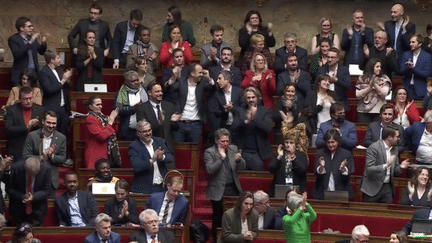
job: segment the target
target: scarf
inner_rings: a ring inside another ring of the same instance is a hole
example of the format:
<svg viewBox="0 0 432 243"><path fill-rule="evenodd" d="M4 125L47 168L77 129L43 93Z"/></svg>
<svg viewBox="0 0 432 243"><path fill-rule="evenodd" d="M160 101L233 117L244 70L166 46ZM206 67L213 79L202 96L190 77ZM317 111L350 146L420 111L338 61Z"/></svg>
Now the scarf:
<svg viewBox="0 0 432 243"><path fill-rule="evenodd" d="M129 94L135 94L138 92L140 92L140 99L142 103L146 102L148 100L148 96L144 88L139 87L141 88L135 89L131 88L125 84L123 84L119 90L118 96L116 102L117 106L130 106L129 99Z"/></svg>
<svg viewBox="0 0 432 243"><path fill-rule="evenodd" d="M151 45L150 43L148 44L143 43L141 40L137 40L136 42L137 46L137 56L147 56L148 50L149 49Z"/></svg>

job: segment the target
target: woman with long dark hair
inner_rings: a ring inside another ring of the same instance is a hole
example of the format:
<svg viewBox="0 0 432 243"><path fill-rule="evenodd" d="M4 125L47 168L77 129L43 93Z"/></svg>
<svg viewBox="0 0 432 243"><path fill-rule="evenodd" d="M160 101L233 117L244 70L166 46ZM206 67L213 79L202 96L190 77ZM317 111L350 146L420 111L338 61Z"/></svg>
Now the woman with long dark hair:
<svg viewBox="0 0 432 243"><path fill-rule="evenodd" d="M428 198L428 194L429 194L431 189L430 184L430 172L426 167L421 167L416 169L413 176L410 181L409 180L402 199L399 203L405 205L418 206L428 206L430 202Z"/></svg>
<svg viewBox="0 0 432 243"><path fill-rule="evenodd" d="M12 240L6 243L40 243L40 240L34 238L34 233L33 229L31 225L27 223L22 223L24 224L19 225L16 227L12 236Z"/></svg>
<svg viewBox="0 0 432 243"><path fill-rule="evenodd" d="M173 51L176 49L182 49L184 56L184 61L185 65L194 60L193 59L193 55L188 41L184 40L181 35L181 28L176 25L171 25L169 29L169 36L167 41L163 42L160 49L159 61L161 65L166 66L173 66Z"/></svg>
<svg viewBox="0 0 432 243"><path fill-rule="evenodd" d="M405 129L412 125L415 122L420 122L421 120L417 106L414 102L409 96L408 90L403 86L399 86L394 90L392 99L390 103L392 105L395 107L395 119L392 121L395 123L402 126Z"/></svg>
<svg viewBox="0 0 432 243"><path fill-rule="evenodd" d="M167 19L167 23L164 25L162 37L162 42L167 41L169 38L170 27L173 25L178 25L181 29L182 36L184 41L187 41L191 46L195 46L195 42L196 42L194 35L192 26L189 22L182 20L182 15L180 9L176 6L172 6L168 8Z"/></svg>
<svg viewBox="0 0 432 243"><path fill-rule="evenodd" d="M319 53L316 54L311 57L311 61L309 71L313 81L317 80L316 79L319 68L324 66L326 65L328 60L327 58L328 50L332 47L332 43L330 39L326 38L322 38L321 40Z"/></svg>
<svg viewBox="0 0 432 243"><path fill-rule="evenodd" d="M19 99L19 90L21 87L28 86L32 88L33 97L32 102L39 105L42 105L42 96L40 88L38 86L38 79L36 74L33 69L26 69L21 73L20 80L20 85L18 86L13 87L10 92L9 97L4 108L12 105L16 103Z"/></svg>

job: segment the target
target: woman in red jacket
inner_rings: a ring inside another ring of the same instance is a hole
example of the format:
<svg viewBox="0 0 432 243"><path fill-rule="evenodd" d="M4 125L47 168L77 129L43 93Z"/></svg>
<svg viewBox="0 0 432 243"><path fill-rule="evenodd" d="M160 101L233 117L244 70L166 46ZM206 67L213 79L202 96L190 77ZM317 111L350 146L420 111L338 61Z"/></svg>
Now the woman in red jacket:
<svg viewBox="0 0 432 243"><path fill-rule="evenodd" d="M393 93L392 101L393 102L389 103L395 107L395 119L392 121L401 126L405 129L410 126L415 122L421 121L418 109L416 105L413 100L408 97L408 93L406 88L402 86L398 86Z"/></svg>
<svg viewBox="0 0 432 243"><path fill-rule="evenodd" d="M187 41L183 41L182 39L181 30L177 25L172 25L169 30L169 40L167 41L162 43L160 50L159 59L160 64L164 66L172 66L173 64L173 56L172 54L174 49L182 49L183 51L186 66L189 62L193 61L193 56L190 45Z"/></svg>
<svg viewBox="0 0 432 243"><path fill-rule="evenodd" d="M250 70L247 70L243 79L241 86L244 89L251 86L259 89L262 95L262 98L264 105L272 110L273 109L274 101L273 97L276 93L276 84L274 71L268 68L267 60L263 54L258 53L253 56L251 63Z"/></svg>
<svg viewBox="0 0 432 243"><path fill-rule="evenodd" d="M111 159L118 156L118 146L116 138L116 134L113 125L114 121L118 114L118 109L113 110L108 117L102 113L102 101L100 97L96 96L92 96L87 100L83 102L89 112L86 119L86 125L88 133L86 142L85 155L85 168L90 168L94 170L96 161L102 158ZM110 154L115 153L117 154Z"/></svg>

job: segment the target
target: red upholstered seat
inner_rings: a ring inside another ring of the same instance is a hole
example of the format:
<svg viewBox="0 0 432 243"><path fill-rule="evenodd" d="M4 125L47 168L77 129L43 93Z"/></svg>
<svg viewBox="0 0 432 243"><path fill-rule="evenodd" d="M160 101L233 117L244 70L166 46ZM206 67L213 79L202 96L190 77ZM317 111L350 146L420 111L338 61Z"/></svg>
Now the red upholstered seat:
<svg viewBox="0 0 432 243"><path fill-rule="evenodd" d="M357 131L357 138L358 142L357 143L358 145L362 145L363 143L363 141L367 131L367 128L366 130L360 129L355 130Z"/></svg>
<svg viewBox="0 0 432 243"><path fill-rule="evenodd" d="M253 242L256 243L270 243L268 242L277 243L283 243L287 242L283 239L273 239L259 238L259 237Z"/></svg>
<svg viewBox="0 0 432 243"><path fill-rule="evenodd" d="M12 89L10 79L11 81L11 73L9 72L7 73L0 73L0 90L10 90Z"/></svg>
<svg viewBox="0 0 432 243"><path fill-rule="evenodd" d="M128 147L120 147L119 150L122 162L121 167L122 168L132 168L129 158L128 153Z"/></svg>
<svg viewBox="0 0 432 243"><path fill-rule="evenodd" d="M246 191L250 191L252 192L258 190L260 190L269 191L272 181L272 179L270 178L248 178L243 177L239 178L241 184L242 190Z"/></svg>
<svg viewBox="0 0 432 243"><path fill-rule="evenodd" d="M368 228L371 235L376 236L381 236L386 237L390 236L392 232L396 229L398 230L403 228L409 221L409 219L394 218L376 217L369 217L365 216L364 219L364 224Z"/></svg>
<svg viewBox="0 0 432 243"><path fill-rule="evenodd" d="M117 92L124 83L124 76L120 74L104 74L103 76L104 80L107 85L107 88L108 92Z"/></svg>
<svg viewBox="0 0 432 243"><path fill-rule="evenodd" d="M346 118L347 120L355 123L357 120L357 109L356 111L357 105L355 104L349 104L350 111L346 111Z"/></svg>

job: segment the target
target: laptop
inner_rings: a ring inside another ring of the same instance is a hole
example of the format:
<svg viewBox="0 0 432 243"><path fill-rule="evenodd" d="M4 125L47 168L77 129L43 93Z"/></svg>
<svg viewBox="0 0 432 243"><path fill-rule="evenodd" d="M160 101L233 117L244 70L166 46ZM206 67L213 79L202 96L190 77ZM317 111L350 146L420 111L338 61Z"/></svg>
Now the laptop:
<svg viewBox="0 0 432 243"><path fill-rule="evenodd" d="M291 189L299 191L299 186L291 185L276 184L275 187L275 198L285 199L286 190Z"/></svg>
<svg viewBox="0 0 432 243"><path fill-rule="evenodd" d="M84 92L107 92L107 85L105 84L84 84Z"/></svg>
<svg viewBox="0 0 432 243"><path fill-rule="evenodd" d="M329 191L325 190L324 193L324 200L335 201L349 201L349 195L348 191Z"/></svg>
<svg viewBox="0 0 432 243"><path fill-rule="evenodd" d="M93 194L106 195L114 195L115 193L115 183L92 183L92 192Z"/></svg>
<svg viewBox="0 0 432 243"><path fill-rule="evenodd" d="M413 225L412 228L411 233L416 233L420 234L431 235L432 233L432 220L420 219L415 219L414 217L413 221Z"/></svg>

